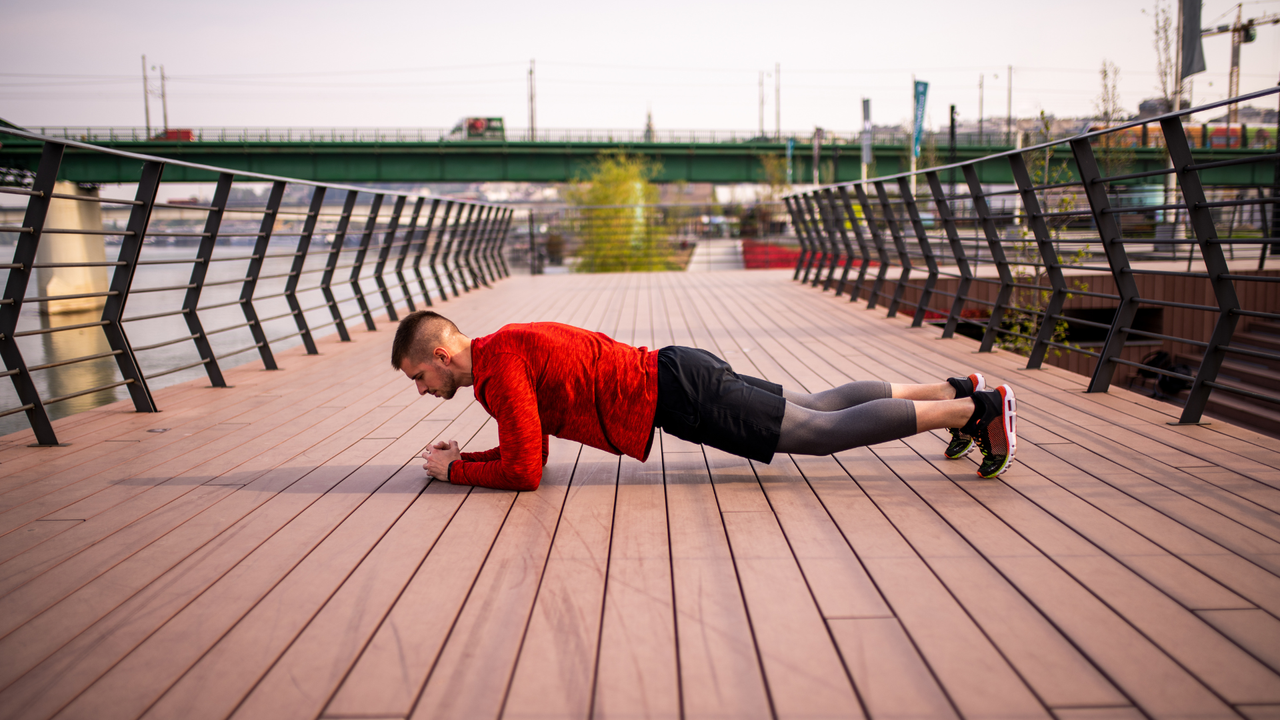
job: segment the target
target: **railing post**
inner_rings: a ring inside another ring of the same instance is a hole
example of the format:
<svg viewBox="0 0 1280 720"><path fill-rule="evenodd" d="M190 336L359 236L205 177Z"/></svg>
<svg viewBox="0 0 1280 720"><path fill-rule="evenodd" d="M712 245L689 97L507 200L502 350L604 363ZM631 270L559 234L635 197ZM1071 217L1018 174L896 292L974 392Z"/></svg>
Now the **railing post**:
<svg viewBox="0 0 1280 720"><path fill-rule="evenodd" d="M377 220L385 195L379 192L374 197L354 263L349 279L353 292L368 330L375 331L376 326L359 282L359 277L363 269L363 265L376 228Z"/></svg>
<svg viewBox="0 0 1280 720"><path fill-rule="evenodd" d="M264 364L265 369L270 370L278 369L266 336L253 303L253 297L276 221L279 208L283 198L285 182L276 180L272 187L241 292L240 303L250 330Z"/></svg>
<svg viewBox="0 0 1280 720"><path fill-rule="evenodd" d="M403 271L418 225L425 198L418 196L413 209L409 225L406 231L401 250L397 258L394 271L399 283L399 287L407 305L408 313L416 312L416 307Z"/></svg>
<svg viewBox="0 0 1280 720"><path fill-rule="evenodd" d="M487 279L494 282L498 280L496 269L491 263L491 255L493 247L505 216L505 210L494 207L487 224L485 232L475 254L476 265Z"/></svg>
<svg viewBox="0 0 1280 720"><path fill-rule="evenodd" d="M1107 392L1116 366L1114 359L1120 355L1139 307L1139 294L1124 246L1120 241L1121 232L1114 214L1110 213L1110 202L1088 138L1071 140L1071 145L1083 189L1089 202L1102 247L1106 255L1121 300L1118 306L1092 378L1086 392Z"/></svg>
<svg viewBox="0 0 1280 720"><path fill-rule="evenodd" d="M939 273L938 266L928 237L921 219L915 197L906 178L898 178L899 189L914 233L919 244L928 274L922 287L913 318L912 327L921 327L930 302Z"/></svg>
<svg viewBox="0 0 1280 720"><path fill-rule="evenodd" d="M509 231L511 225L514 217L514 209L507 209L505 221L501 230L496 249L496 259L502 269L502 276L506 278L510 274L505 257L505 246Z"/></svg>
<svg viewBox="0 0 1280 720"><path fill-rule="evenodd" d="M893 209L888 198L887 191L882 180L874 183L881 206L902 267L901 273L895 284L894 292L887 310L887 317L895 317L902 298L913 267L905 244L905 240Z"/></svg>
<svg viewBox="0 0 1280 720"><path fill-rule="evenodd" d="M495 282L501 278L496 257L496 247L507 222L508 208L497 208L490 236L483 251L483 257L485 265L489 272L491 279Z"/></svg>
<svg viewBox="0 0 1280 720"><path fill-rule="evenodd" d="M453 200L447 200L438 233L430 255L429 264L434 281L443 301L449 300L448 292L441 280L438 268L438 259L449 229L449 222L450 214L455 203Z"/></svg>
<svg viewBox="0 0 1280 720"><path fill-rule="evenodd" d="M876 308L882 293L882 288L891 264L891 260L884 242L883 235L876 222L874 211L863 184L854 186L868 229L876 248L880 266L869 293L867 308L869 310Z"/></svg>
<svg viewBox="0 0 1280 720"><path fill-rule="evenodd" d="M297 288L300 282L311 242L321 213L326 190L322 185L314 188L313 195L303 229L300 235L284 293L307 353L312 355L319 354L316 346L297 296Z"/></svg>
<svg viewBox="0 0 1280 720"><path fill-rule="evenodd" d="M950 312L943 330L941 338L952 338L961 318L963 309L974 277L967 258L955 221L955 215L936 172L928 172L926 176L929 183L935 204L954 257L957 263L958 272L960 276Z"/></svg>
<svg viewBox="0 0 1280 720"><path fill-rule="evenodd" d="M379 290L390 322L398 322L399 318L395 310L388 287L385 282L383 275L397 233L400 220L407 198L402 195L396 197L392 217L386 230L383 235L382 245L380 249L374 272L375 283Z"/></svg>
<svg viewBox="0 0 1280 720"><path fill-rule="evenodd" d="M124 265L117 266L113 274L102 316L104 333L115 355L120 372L125 380L137 412L155 412L157 408L123 327L123 315L134 276L164 167L163 162L153 161L144 164L135 196L136 204L132 208L118 258Z"/></svg>
<svg viewBox="0 0 1280 720"><path fill-rule="evenodd" d="M963 170L970 192L976 216L980 222L1001 281L1001 286L991 312L986 331L980 345L979 352L990 352L993 348L1006 311L1008 307L1013 287L1013 279L999 236L974 165L964 165Z"/></svg>
<svg viewBox="0 0 1280 720"><path fill-rule="evenodd" d="M427 279L422 276L422 257L427 251L427 244L431 242L431 231L436 221L436 208L440 207L440 198L431 198L431 212L427 214L427 226L422 229L422 242L418 244L418 252L413 255L413 274L418 280L418 287L422 289L422 296L427 302L427 308L435 305L431 300L431 293L427 291Z"/></svg>
<svg viewBox="0 0 1280 720"><path fill-rule="evenodd" d="M827 242L820 227L820 223L810 195L806 193L800 196L802 201L801 212L806 220L806 224L810 231L810 239L816 245L815 252L811 253L802 277L802 282L816 287L821 274L821 268L824 263L828 253ZM810 273L816 270L813 281L809 280Z"/></svg>
<svg viewBox="0 0 1280 720"><path fill-rule="evenodd" d="M1068 293L1057 252L1054 246L1028 171L1021 152L1008 156L1014 180L1019 189L1023 207L1037 244L1051 287L1051 294L1044 310L1037 337L1028 358L1027 369L1040 369L1054 334Z"/></svg>
<svg viewBox="0 0 1280 720"><path fill-rule="evenodd" d="M449 265L449 260L453 250L453 245L455 241L459 237L463 214L461 205L459 205L453 224L450 229L444 247L441 258L441 263L455 298L460 295L453 273Z"/></svg>
<svg viewBox="0 0 1280 720"><path fill-rule="evenodd" d="M852 229L859 248L860 260L860 266L854 287L850 292L850 302L856 302L860 297L871 260L871 254L859 220L854 210L850 196L845 185L838 188L842 207ZM845 278L850 270L853 259L851 254L845 268Z"/></svg>
<svg viewBox="0 0 1280 720"><path fill-rule="evenodd" d="M1238 323L1240 304L1232 279L1228 278L1229 270L1218 239L1210 208L1205 207L1206 198L1197 170L1187 169L1194 161L1179 119L1162 119L1161 124L1168 151L1196 238L1219 311L1218 316L1179 420L1179 424L1192 424L1200 421L1222 363L1225 358L1223 347L1229 344Z"/></svg>
<svg viewBox="0 0 1280 720"><path fill-rule="evenodd" d="M839 297L843 292L847 281L854 255L854 251L846 229L840 206L835 197L835 193L829 187L822 192L832 221L844 250L845 261L839 282L835 289L835 296ZM828 285L834 277L836 267L833 263L831 272L828 278Z"/></svg>
<svg viewBox="0 0 1280 720"><path fill-rule="evenodd" d="M836 238L836 232L834 228L834 222L831 216L832 210L825 202L826 196L829 191L814 191L814 202L817 208L823 231L827 239L827 243L830 248L827 276L823 283L823 291L829 290L833 279L840 254L840 246ZM820 280L823 267L819 266L817 275L815 279L815 284Z"/></svg>
<svg viewBox="0 0 1280 720"><path fill-rule="evenodd" d="M330 309L336 330L342 342L350 342L350 337L338 303L332 289L332 281L343 251L346 237L359 192L351 189L347 194L344 204L333 238L320 286L327 305Z"/></svg>
<svg viewBox="0 0 1280 720"><path fill-rule="evenodd" d="M215 187L211 209L206 217L205 228L198 247L196 261L193 265L188 289L183 302L183 315L207 374L213 387L228 387L198 314L198 304L207 275L234 177L232 173L221 173Z"/></svg>
<svg viewBox="0 0 1280 720"><path fill-rule="evenodd" d="M477 208L475 204L467 203L466 216L464 221L459 225L456 235L452 236L453 243L444 260L446 271L452 266L452 270L456 273L458 284L461 288L463 293L469 293L472 288L468 280L461 258L466 246L468 239L474 228L473 221Z"/></svg>
<svg viewBox="0 0 1280 720"><path fill-rule="evenodd" d="M14 267L9 270L3 301L0 305L0 354L6 366L6 374L11 378L20 402L35 435L37 446L57 446L58 442L49 417L14 337L27 288L31 279L39 245L65 147L61 144L45 142L32 188L34 194L29 197L22 227L30 230L19 235L13 258Z"/></svg>
<svg viewBox="0 0 1280 720"><path fill-rule="evenodd" d="M506 222L507 214L507 208L495 208L494 216L488 237L481 252L481 258L491 280L496 283L500 278L494 254L499 237Z"/></svg>
<svg viewBox="0 0 1280 720"><path fill-rule="evenodd" d="M481 216L472 239L468 244L465 256L466 264L474 279L478 280L477 289L481 283L487 287L491 287L483 269L478 260L478 254L482 248L487 236L492 215L496 207L488 206L481 211Z"/></svg>
<svg viewBox="0 0 1280 720"><path fill-rule="evenodd" d="M812 250L807 235L807 230L801 215L797 210L798 203L797 196L789 196L784 198L784 202L791 217L797 239L801 246L801 251L797 258L796 264L793 274L793 280L799 280L802 269L807 262Z"/></svg>

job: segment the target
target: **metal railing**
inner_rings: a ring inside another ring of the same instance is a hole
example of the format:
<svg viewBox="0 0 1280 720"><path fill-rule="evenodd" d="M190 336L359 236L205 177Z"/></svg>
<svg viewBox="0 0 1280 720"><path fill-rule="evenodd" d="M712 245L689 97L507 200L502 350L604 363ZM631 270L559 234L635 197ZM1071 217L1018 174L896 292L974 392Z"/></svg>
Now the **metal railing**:
<svg viewBox="0 0 1280 720"><path fill-rule="evenodd" d="M126 387L137 412L157 411L149 380L202 367L213 387L227 386L221 368L227 358L256 351L267 370L277 368L272 345L302 342L308 354L316 354L315 333L331 326L343 341L349 341L348 323L355 321L375 330L375 314L383 312L395 323L400 306L409 310L486 286L509 274L503 251L514 211L489 203L442 197L424 197L358 187L310 182L173 161L0 128L0 133L44 142L40 164L27 187L0 187L0 194L27 198L20 225L0 227L0 238L14 238L12 261L0 265L7 279L0 305L0 356L16 391L18 407L0 408L0 417L25 412L39 445L58 445L47 405ZM134 197L110 198L56 191L55 186L67 147L108 154L139 168ZM211 200L205 205L157 202L164 169L174 164L218 173ZM125 206L130 210L123 228L51 228L46 221L52 202ZM107 288L84 292L42 294L34 289L37 271L101 268L111 273ZM115 259L54 262L38 258L42 242L56 247L58 235L102 236L107 247L117 248ZM20 340L38 338L55 347L59 338L83 332L100 333L95 351L28 364ZM113 360L116 377L81 386L35 381L40 372L67 373L69 368ZM50 309L72 301L91 301L102 306L81 322L54 322ZM255 208L231 202L238 189L241 196L264 183L270 184ZM56 396L41 396L40 385L60 387ZM130 340L135 331L148 340L143 344ZM286 193L305 204L285 204Z"/></svg>
<svg viewBox="0 0 1280 720"><path fill-rule="evenodd" d="M1088 392L1106 392L1119 370L1157 381L1167 397L1187 391L1180 423L1199 423L1214 390L1256 402L1280 405L1280 344L1253 332L1236 332L1248 325L1275 333L1280 314L1275 298L1280 272L1266 267L1268 253L1280 249L1280 219L1274 211L1280 195L1280 152L1208 162L1198 161L1182 117L1280 92L1280 87L1155 118L1168 163L1139 167L1120 140L1144 123L1135 122L953 165L805 190L784 198L802 248L794 270L794 279L894 314L910 308L915 327L928 320L942 324L943 338L968 329L985 353L1000 345L1027 355L1027 368L1040 368L1048 352L1074 354L1093 367ZM1250 165L1259 182L1252 186L1213 186L1214 171L1237 165ZM980 184L977 169L983 162L1005 165L1011 181L1005 185ZM1071 341L1092 334L1096 343Z"/></svg>

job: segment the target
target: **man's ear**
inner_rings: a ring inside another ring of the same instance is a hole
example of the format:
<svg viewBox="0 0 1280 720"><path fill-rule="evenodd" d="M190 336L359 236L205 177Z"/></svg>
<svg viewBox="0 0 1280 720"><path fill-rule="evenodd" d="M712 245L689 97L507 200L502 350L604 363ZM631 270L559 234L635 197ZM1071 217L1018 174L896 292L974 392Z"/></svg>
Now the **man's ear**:
<svg viewBox="0 0 1280 720"><path fill-rule="evenodd" d="M452 356L452 355L445 347L436 347L433 351L433 356L443 364L448 365Z"/></svg>

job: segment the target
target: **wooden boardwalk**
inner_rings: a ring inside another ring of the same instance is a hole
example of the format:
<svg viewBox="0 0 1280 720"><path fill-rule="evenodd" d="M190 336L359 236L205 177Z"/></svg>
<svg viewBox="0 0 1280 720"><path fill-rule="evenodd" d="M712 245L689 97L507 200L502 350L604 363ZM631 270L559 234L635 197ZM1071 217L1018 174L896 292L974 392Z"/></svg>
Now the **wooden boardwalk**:
<svg viewBox="0 0 1280 720"><path fill-rule="evenodd" d="M1028 371L1008 353L977 354L970 339L950 340L793 282L784 270L697 274L514 277L439 307L472 336L513 321L556 320L597 329L639 346L694 345L717 352L743 371L813 392L852 379L931 381L975 369L1017 388L1020 406L1019 462L997 482L976 479L974 460L942 461L943 436L932 434L821 458L780 456L767 467L660 436L647 464L556 440L539 491L512 493L426 483L416 453L435 439L454 439L474 450L496 445L496 427L465 389L451 402L419 397L388 361L392 326L321 342L320 356L281 352L279 372L248 365L228 371L231 390L190 383L158 391L159 414L137 414L121 403L58 421L63 448L28 448L29 432L0 438L0 718L775 718L1278 718L1280 708L1280 443L1226 424L1172 428L1173 409L1129 392L1083 395L1084 378L1055 369Z"/></svg>

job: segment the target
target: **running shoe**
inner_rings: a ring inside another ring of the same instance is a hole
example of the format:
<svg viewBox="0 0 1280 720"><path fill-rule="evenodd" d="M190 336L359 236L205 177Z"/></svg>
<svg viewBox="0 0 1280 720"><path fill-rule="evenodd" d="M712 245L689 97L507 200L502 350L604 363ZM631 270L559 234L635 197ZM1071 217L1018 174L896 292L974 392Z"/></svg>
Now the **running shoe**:
<svg viewBox="0 0 1280 720"><path fill-rule="evenodd" d="M949 378L948 382L955 388L957 399L971 397L977 392L985 391L985 379L980 373L974 373L962 378ZM944 453L945 458L952 460L961 459L970 453L976 445L972 438L953 428L950 431L952 438Z"/></svg>
<svg viewBox="0 0 1280 720"><path fill-rule="evenodd" d="M984 406L983 417L976 422L977 428L976 439L984 458L977 472L978 476L987 479L995 478L1007 470L1014 460L1016 449L1016 404L1013 388L1008 385L1002 385L994 390L986 391L975 395L975 399Z"/></svg>

